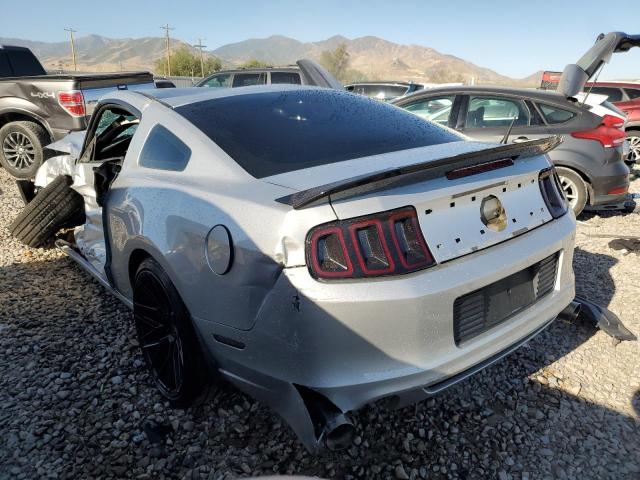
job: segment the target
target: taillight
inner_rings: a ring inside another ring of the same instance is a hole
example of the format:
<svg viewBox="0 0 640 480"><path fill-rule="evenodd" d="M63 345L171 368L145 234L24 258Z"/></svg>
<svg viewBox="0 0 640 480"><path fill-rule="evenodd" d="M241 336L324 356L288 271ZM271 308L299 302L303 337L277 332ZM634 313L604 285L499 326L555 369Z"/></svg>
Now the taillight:
<svg viewBox="0 0 640 480"><path fill-rule="evenodd" d="M58 101L59 105L67 111L70 115L77 117L81 117L86 115L85 103L83 95L81 91L73 90L75 91L70 91L58 92Z"/></svg>
<svg viewBox="0 0 640 480"><path fill-rule="evenodd" d="M405 207L400 209L383 212L367 216L333 222L315 227L308 233L306 243L306 257L309 270L315 278L329 279L370 277L408 273L432 266L435 262L420 229L415 208Z"/></svg>
<svg viewBox="0 0 640 480"><path fill-rule="evenodd" d="M559 179L555 169L551 167L540 172L539 177L539 184L542 196L549 211L553 218L558 218L564 215L568 210L568 204L566 199Z"/></svg>
<svg viewBox="0 0 640 480"><path fill-rule="evenodd" d="M605 115L600 125L593 130L570 133L575 138L586 139L598 141L606 148L611 147L617 147L622 145L626 137L624 129L624 120L618 117L611 115Z"/></svg>

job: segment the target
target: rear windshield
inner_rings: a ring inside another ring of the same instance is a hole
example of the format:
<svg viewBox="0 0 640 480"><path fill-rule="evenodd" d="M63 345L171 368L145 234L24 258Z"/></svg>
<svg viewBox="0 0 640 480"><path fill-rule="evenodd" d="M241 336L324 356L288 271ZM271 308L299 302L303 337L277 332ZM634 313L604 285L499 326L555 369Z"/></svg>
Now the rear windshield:
<svg viewBox="0 0 640 480"><path fill-rule="evenodd" d="M46 72L31 51L27 50L7 50L9 62L12 68L14 76L30 76L45 75Z"/></svg>
<svg viewBox="0 0 640 480"><path fill-rule="evenodd" d="M317 89L244 94L209 100L178 107L177 111L207 135L244 169L257 178L368 156L462 140L459 135L398 108L360 96L328 89Z"/></svg>

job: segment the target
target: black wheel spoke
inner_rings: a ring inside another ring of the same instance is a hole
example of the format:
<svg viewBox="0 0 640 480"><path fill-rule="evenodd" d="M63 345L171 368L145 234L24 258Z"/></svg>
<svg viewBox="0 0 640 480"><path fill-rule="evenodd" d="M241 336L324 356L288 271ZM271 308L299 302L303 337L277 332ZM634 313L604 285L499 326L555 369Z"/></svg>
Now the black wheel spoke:
<svg viewBox="0 0 640 480"><path fill-rule="evenodd" d="M159 347L170 342L172 338L170 334L166 334L158 339L141 344L141 348L146 349Z"/></svg>
<svg viewBox="0 0 640 480"><path fill-rule="evenodd" d="M169 399L179 398L183 393L183 388L185 371L182 345L177 323L180 319L180 310L176 311L164 284L163 280L150 269L142 269L136 274L134 289L134 317L140 346L152 376L161 392Z"/></svg>
<svg viewBox="0 0 640 480"><path fill-rule="evenodd" d="M181 384L182 370L182 362L180 348L174 347L172 358L173 364L174 384L175 388L179 388Z"/></svg>

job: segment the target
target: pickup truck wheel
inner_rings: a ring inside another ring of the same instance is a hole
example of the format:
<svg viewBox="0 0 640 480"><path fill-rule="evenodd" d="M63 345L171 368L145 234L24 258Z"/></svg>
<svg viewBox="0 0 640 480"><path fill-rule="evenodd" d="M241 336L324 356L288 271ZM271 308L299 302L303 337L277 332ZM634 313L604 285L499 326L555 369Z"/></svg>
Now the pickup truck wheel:
<svg viewBox="0 0 640 480"><path fill-rule="evenodd" d="M139 343L151 375L158 389L176 407L185 407L192 403L203 391L207 383L205 361L188 311L175 287L162 267L152 257L141 261L134 278L133 287L134 319Z"/></svg>
<svg viewBox="0 0 640 480"><path fill-rule="evenodd" d="M580 175L574 171L570 169L562 167L556 167L556 170L565 195L567 198L569 205L573 210L576 217L581 213L587 203L588 195L587 185Z"/></svg>
<svg viewBox="0 0 640 480"><path fill-rule="evenodd" d="M71 188L72 180L69 176L59 176L46 186L38 191L34 198L26 206L9 227L11 234L23 243L31 247L41 247L54 238L55 234L62 228L75 226L84 222L84 198Z"/></svg>
<svg viewBox="0 0 640 480"><path fill-rule="evenodd" d="M44 156L44 146L50 143L50 139L45 129L40 125L36 123L28 121L9 122L0 129L0 163L4 169L14 177L20 179L28 179L34 177L38 168L42 164Z"/></svg>

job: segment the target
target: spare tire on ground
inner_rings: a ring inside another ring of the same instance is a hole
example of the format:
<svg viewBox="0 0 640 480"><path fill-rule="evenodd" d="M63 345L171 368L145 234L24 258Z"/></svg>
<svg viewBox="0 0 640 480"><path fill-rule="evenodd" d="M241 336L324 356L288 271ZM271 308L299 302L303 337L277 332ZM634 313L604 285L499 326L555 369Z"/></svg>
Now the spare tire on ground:
<svg viewBox="0 0 640 480"><path fill-rule="evenodd" d="M61 228L76 226L84 222L84 200L82 196L71 188L72 180L70 176L59 176L45 187L41 189L12 223L9 227L11 234L21 242L31 247L40 247L50 242Z"/></svg>

